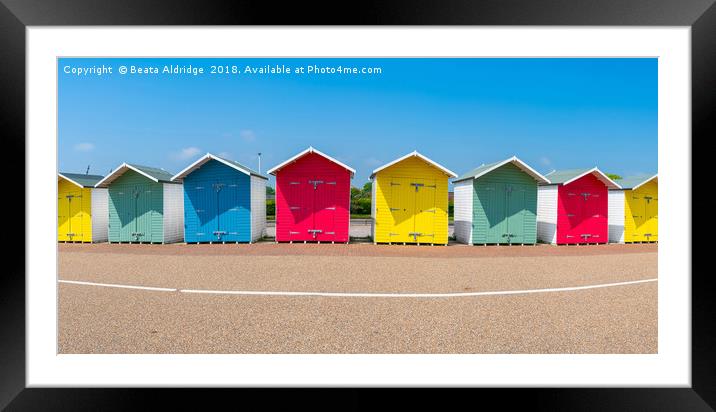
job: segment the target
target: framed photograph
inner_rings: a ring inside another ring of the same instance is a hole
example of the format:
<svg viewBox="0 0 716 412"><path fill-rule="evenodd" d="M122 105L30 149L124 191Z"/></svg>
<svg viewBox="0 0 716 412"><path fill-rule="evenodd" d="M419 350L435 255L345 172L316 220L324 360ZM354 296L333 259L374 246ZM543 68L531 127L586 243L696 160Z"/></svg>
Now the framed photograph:
<svg viewBox="0 0 716 412"><path fill-rule="evenodd" d="M294 22L311 11L284 9L275 21L248 20L248 7L207 6L198 20L193 7L145 8L133 18L116 4L99 6L71 5L6 3L1 9L4 132L11 147L26 156L10 156L12 169L25 170L24 227L12 218L10 233L22 233L25 260L16 259L2 286L4 380L0 405L18 409L42 408L50 397L57 407L129 408L142 399L117 388L168 387L420 387L537 388L529 394L544 409L631 408L709 410L715 404L711 283L707 276L692 276L692 137L709 134L712 109L716 11L709 3L664 3L656 14L651 3L634 1L574 12L552 5L489 6L456 4L453 8L363 10L354 16L404 16L391 21L376 17L348 26L256 25ZM361 391L338 395L352 408L367 404ZM424 393L411 399L424 406L436 400ZM175 399L186 406L186 392Z"/></svg>

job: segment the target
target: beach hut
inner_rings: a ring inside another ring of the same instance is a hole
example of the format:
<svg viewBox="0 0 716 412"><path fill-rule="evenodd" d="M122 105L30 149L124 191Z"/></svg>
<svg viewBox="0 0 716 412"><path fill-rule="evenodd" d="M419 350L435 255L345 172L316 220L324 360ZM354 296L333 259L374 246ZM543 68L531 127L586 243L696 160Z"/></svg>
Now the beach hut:
<svg viewBox="0 0 716 412"><path fill-rule="evenodd" d="M609 191L609 241L619 243L658 242L658 175L648 176L628 177L617 181L622 189L614 189Z"/></svg>
<svg viewBox="0 0 716 412"><path fill-rule="evenodd" d="M621 187L596 167L591 169L581 169L554 171L544 175L551 183L541 184L538 189L537 222L537 236L540 241L555 244L573 244L608 243L608 190Z"/></svg>
<svg viewBox="0 0 716 412"><path fill-rule="evenodd" d="M375 243L448 244L448 179L457 175L453 172L415 151L373 170L371 177L372 183L372 235Z"/></svg>
<svg viewBox="0 0 716 412"><path fill-rule="evenodd" d="M94 185L98 188L108 188L109 206L109 223L108 236L110 242L163 243L179 242L183 238L183 193L181 184L171 181L172 174L162 169L124 163Z"/></svg>
<svg viewBox="0 0 716 412"><path fill-rule="evenodd" d="M186 243L196 243L209 242L216 243L239 242L253 242L263 237L266 223L266 182L268 178L237 162L208 153L171 178L172 182L183 182L184 222L184 238Z"/></svg>
<svg viewBox="0 0 716 412"><path fill-rule="evenodd" d="M538 184L550 183L547 179L515 156L502 161L483 165L462 175L453 181L454 193L455 238L459 242L469 244L535 244L537 240L537 198Z"/></svg>
<svg viewBox="0 0 716 412"><path fill-rule="evenodd" d="M101 180L104 176L97 175L66 173L58 173L58 241L65 242L103 242L107 241L108 232L107 227L108 205L108 199L107 189L94 188L95 184Z"/></svg>
<svg viewBox="0 0 716 412"><path fill-rule="evenodd" d="M350 182L356 171L336 159L310 147L267 171L276 177L276 242L310 241L323 242L349 242L350 208Z"/></svg>

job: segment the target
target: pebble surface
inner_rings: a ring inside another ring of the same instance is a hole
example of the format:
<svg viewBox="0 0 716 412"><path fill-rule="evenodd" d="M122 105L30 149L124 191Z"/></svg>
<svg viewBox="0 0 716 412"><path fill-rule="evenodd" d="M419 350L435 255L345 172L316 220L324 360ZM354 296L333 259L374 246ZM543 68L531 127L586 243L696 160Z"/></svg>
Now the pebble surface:
<svg viewBox="0 0 716 412"><path fill-rule="evenodd" d="M59 353L657 353L657 282L597 289L520 295L437 298L388 298L255 296L213 295L110 288L60 283L59 288ZM657 245L618 245L565 247L545 246L521 247L427 247L356 245L151 245L59 245L59 279L189 289L338 292L442 293L567 287L657 278ZM210 255L196 253L216 248Z"/></svg>

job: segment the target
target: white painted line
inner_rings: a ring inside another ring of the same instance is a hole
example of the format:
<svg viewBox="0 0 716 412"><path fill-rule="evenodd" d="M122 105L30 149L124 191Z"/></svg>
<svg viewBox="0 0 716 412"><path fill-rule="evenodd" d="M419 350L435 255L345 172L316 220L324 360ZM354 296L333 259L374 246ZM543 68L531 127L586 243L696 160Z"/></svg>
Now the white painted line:
<svg viewBox="0 0 716 412"><path fill-rule="evenodd" d="M184 289L178 291L184 293L205 294L248 295L271 296L307 296L330 297L366 297L389 298L436 298L459 297L469 297L499 295L511 295L573 291L621 286L651 282L657 282L656 278L651 279L614 283L580 286L574 287L539 289L494 291L454 293L352 293L330 292L293 292L271 291L231 291Z"/></svg>
<svg viewBox="0 0 716 412"><path fill-rule="evenodd" d="M174 292L178 290L175 288L163 288L159 287L137 286L130 285L110 284L79 281L62 280L58 280L59 283L95 286L116 288L135 289L147 290L156 291L161 291Z"/></svg>

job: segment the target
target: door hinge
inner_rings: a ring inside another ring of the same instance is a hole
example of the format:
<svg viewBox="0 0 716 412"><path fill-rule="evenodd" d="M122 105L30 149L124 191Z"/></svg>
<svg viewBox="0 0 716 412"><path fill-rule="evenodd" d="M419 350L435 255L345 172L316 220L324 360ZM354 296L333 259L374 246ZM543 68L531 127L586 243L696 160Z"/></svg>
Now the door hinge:
<svg viewBox="0 0 716 412"><path fill-rule="evenodd" d="M402 209L399 208L390 208L390 211L398 211Z"/></svg>
<svg viewBox="0 0 716 412"><path fill-rule="evenodd" d="M294 210L300 209L300 207L296 206L292 206L290 207L289 208L289 209Z"/></svg>
<svg viewBox="0 0 716 412"><path fill-rule="evenodd" d="M325 184L331 185L335 185L338 183L334 181L335 182L328 182Z"/></svg>
<svg viewBox="0 0 716 412"><path fill-rule="evenodd" d="M392 186L396 186L400 185L400 183L396 183L392 182L389 184Z"/></svg>
<svg viewBox="0 0 716 412"><path fill-rule="evenodd" d="M327 210L336 210L336 207L326 207L328 208L324 208Z"/></svg>

